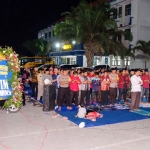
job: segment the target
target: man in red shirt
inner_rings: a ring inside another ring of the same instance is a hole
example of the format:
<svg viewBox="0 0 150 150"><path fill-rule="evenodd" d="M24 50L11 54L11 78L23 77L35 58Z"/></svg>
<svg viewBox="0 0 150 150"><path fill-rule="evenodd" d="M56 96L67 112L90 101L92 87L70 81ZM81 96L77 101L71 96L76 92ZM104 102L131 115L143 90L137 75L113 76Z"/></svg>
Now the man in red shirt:
<svg viewBox="0 0 150 150"><path fill-rule="evenodd" d="M127 93L128 89L128 85L130 81L129 77L130 76L126 75L126 71L127 70L123 69L120 76L119 77L118 87L119 89L119 95L118 99L119 103L120 103L122 95L123 95L124 102L126 102Z"/></svg>
<svg viewBox="0 0 150 150"><path fill-rule="evenodd" d="M78 75L77 71L74 71L72 76L70 76L71 81L70 84L70 106L74 97L75 101L75 104L78 108L78 103L79 89L79 84L81 84L81 82L78 76Z"/></svg>
<svg viewBox="0 0 150 150"><path fill-rule="evenodd" d="M149 86L150 80L149 71L147 70L146 69L145 73L141 78L143 82L143 87L142 98L142 102L145 94L146 97L146 101L148 102L149 98L148 99L149 95Z"/></svg>

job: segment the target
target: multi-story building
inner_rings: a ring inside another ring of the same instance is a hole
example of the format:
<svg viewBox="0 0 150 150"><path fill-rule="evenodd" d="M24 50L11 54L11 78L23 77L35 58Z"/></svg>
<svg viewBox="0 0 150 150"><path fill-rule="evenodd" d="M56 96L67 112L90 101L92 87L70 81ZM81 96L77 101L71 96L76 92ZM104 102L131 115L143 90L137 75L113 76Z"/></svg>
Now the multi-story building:
<svg viewBox="0 0 150 150"><path fill-rule="evenodd" d="M142 40L149 41L150 39L150 9L150 0L110 0L110 2L111 6L117 8L118 13L113 15L113 18L116 20L119 30L124 30L131 31L133 38L132 42L129 42L126 38L121 37L117 37L117 41L122 41L127 48L131 47L136 45L137 40ZM42 38L49 41L52 41L53 45L52 46L52 51L49 55L55 59L55 63L60 64L64 63L69 64L78 64L81 66L85 66L87 65L82 44L78 45L73 41L72 47L68 45L62 45L57 40L54 35L54 25L51 25L51 26L45 29L40 31L38 34L38 38ZM115 67L122 68L126 66L130 67L131 68L144 68L145 66L144 59L135 59L128 57L127 57L123 60L121 60L119 56L115 56L110 55L108 58L108 65L111 67ZM105 56L94 56L94 60L93 65L101 65L105 64ZM138 51L134 54L137 55L143 55L142 51ZM148 60L147 67L150 67L150 64Z"/></svg>

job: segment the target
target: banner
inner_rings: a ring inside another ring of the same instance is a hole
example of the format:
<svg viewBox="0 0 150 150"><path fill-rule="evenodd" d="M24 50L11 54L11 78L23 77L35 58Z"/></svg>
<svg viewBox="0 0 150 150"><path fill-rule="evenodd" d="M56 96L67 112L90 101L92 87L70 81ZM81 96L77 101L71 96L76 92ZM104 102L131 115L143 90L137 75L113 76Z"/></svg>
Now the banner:
<svg viewBox="0 0 150 150"><path fill-rule="evenodd" d="M12 90L10 84L9 86L8 80L11 80L12 78L12 72L9 72L9 69L7 60L0 60L0 100L4 100L9 98L12 94Z"/></svg>

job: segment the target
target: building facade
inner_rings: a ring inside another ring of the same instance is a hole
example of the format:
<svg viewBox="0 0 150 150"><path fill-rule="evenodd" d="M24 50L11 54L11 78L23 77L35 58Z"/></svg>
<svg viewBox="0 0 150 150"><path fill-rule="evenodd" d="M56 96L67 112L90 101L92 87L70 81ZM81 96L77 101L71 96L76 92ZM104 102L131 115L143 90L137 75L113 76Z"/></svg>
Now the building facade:
<svg viewBox="0 0 150 150"><path fill-rule="evenodd" d="M119 30L128 31L132 32L133 38L132 43L125 39L127 38L125 37L116 37L118 38L116 40L120 41L128 48L136 45L137 40L142 40L149 41L150 39L150 7L150 0L110 0L110 5L113 7L117 8L117 14L113 14L113 18L116 20ZM84 54L84 50L82 44L78 44L73 41L72 45L68 46L63 43L61 43L55 38L54 33L54 25L51 26L41 31L38 33L38 38L41 38L52 42L52 51L50 52L50 56L54 59L55 63L59 65L62 64L79 64L79 66L87 67L87 62L86 58ZM94 56L94 60L93 65L104 65L106 62L106 58L108 58L108 65L111 67L116 67L121 68L125 67L132 68L144 68L145 66L145 60L141 58L142 59L135 59L128 57L127 57L123 60L121 60L120 56L115 56L110 55L109 57L101 56ZM137 55L143 55L142 51L138 51L134 54ZM147 66L149 69L150 65L150 61L148 59L147 61Z"/></svg>

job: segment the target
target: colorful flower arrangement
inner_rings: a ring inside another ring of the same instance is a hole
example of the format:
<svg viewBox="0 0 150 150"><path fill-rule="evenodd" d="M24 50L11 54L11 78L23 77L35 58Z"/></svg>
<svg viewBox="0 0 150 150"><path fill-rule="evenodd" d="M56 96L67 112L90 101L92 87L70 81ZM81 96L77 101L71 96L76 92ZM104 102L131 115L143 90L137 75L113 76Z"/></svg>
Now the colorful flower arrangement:
<svg viewBox="0 0 150 150"><path fill-rule="evenodd" d="M3 48L0 47L0 54L4 56L4 60L5 58L8 62L8 69L9 67L8 71L11 72L12 72L12 79L9 79L8 82L12 89L12 96L10 96L8 100L6 100L4 105L3 108L7 108L6 109L10 107L11 105L15 105L16 108L19 108L21 106L22 102L22 88L18 79L18 74L20 70L20 67L18 58L18 54L16 54L11 47L7 47Z"/></svg>

